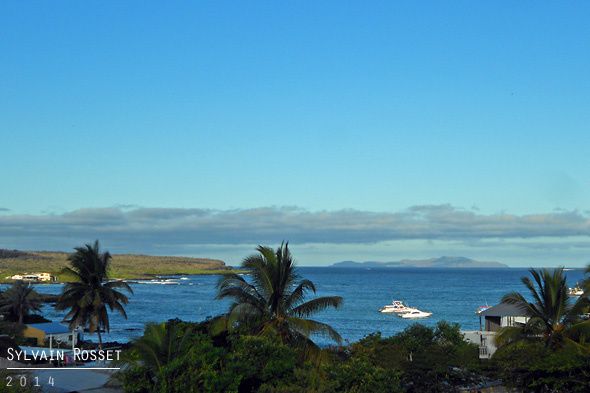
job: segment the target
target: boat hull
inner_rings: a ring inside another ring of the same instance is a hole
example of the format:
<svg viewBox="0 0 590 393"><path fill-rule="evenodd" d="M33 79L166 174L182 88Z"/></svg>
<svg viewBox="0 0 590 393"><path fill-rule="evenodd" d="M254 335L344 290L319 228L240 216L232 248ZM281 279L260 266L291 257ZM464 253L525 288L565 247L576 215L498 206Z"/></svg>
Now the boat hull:
<svg viewBox="0 0 590 393"><path fill-rule="evenodd" d="M433 313L423 312L422 313L416 314L408 313L400 316L404 319L418 319L430 317L432 314Z"/></svg>

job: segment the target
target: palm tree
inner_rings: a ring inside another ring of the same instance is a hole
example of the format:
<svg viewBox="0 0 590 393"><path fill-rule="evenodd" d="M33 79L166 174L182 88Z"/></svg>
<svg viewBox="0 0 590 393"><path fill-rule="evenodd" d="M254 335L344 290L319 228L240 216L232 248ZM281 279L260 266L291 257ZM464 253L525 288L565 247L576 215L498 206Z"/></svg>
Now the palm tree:
<svg viewBox="0 0 590 393"><path fill-rule="evenodd" d="M22 325L25 317L29 315L31 311L38 312L41 308L41 303L37 293L30 284L24 282L20 280L15 282L12 286L3 293L0 298L0 311L5 312L9 312L17 320L19 325Z"/></svg>
<svg viewBox="0 0 590 393"><path fill-rule="evenodd" d="M258 334L276 334L286 343L316 347L308 337L312 334L322 334L339 343L342 341L341 337L331 326L308 318L310 316L329 307L338 308L342 302L342 298L338 296L317 297L308 301L303 301L309 292L316 293L316 286L309 280L300 278L295 268L292 256L286 243L274 250L268 247L257 246L258 253L244 259L241 266L248 270L251 284L238 274L232 273L226 275L219 281L217 299L234 299L225 318L226 326L231 329L237 326Z"/></svg>
<svg viewBox="0 0 590 393"><path fill-rule="evenodd" d="M78 326L88 327L90 333L98 332L99 348L102 349L102 341L101 330L110 331L109 317L107 307L112 311L117 310L123 317L128 318L124 308L128 301L128 297L118 290L120 288L128 292L133 293L129 285L122 281L109 281L109 272L111 256L108 251L100 252L98 239L93 245L87 244L82 247L75 248L75 252L68 257L71 267L64 268L63 273L72 278L73 282L66 283L55 307L59 310L70 309L65 319L73 330Z"/></svg>
<svg viewBox="0 0 590 393"><path fill-rule="evenodd" d="M545 346L554 349L560 348L567 344L575 346L584 350L586 339L590 339L590 321L581 320L580 315L588 310L589 302L588 296L589 292L585 293L574 302L568 295L568 289L565 276L561 267L551 271L547 269L538 270L530 269L529 271L533 279L524 276L521 280L529 292L533 301L529 302L521 293L515 292L507 294L502 298L502 302L515 305L522 309L530 318L527 323L520 326L502 328L496 338L497 345L503 345L512 342L523 340L544 342Z"/></svg>

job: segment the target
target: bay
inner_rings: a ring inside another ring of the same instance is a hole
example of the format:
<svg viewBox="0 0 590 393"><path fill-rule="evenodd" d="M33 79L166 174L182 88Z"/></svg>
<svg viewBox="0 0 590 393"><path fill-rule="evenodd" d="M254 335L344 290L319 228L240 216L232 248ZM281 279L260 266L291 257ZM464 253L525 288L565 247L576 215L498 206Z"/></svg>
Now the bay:
<svg viewBox="0 0 590 393"><path fill-rule="evenodd" d="M371 333L379 331L385 336L397 333L416 321L404 320L394 315L377 312L379 308L395 299L403 301L413 307L432 312L432 317L418 321L430 326L441 320L459 323L464 330L474 330L479 328L479 317L474 313L478 306L486 304L493 305L498 303L503 295L514 290L526 294L520 278L528 275L528 270L520 268L498 269L366 268L299 267L299 275L315 282L319 296L335 295L344 297L343 306L337 310L327 310L315 315L314 319L330 324L348 341L355 341ZM164 285L156 282L131 284L134 292L126 309L128 316L127 320L115 313L111 314L111 333L105 335L104 340L124 342L142 335L145 323L160 322L175 318L187 321L199 321L226 312L230 301L215 300L216 286L219 276L196 275L167 277L174 284ZM51 305L44 305L43 312L48 319L59 322L66 313L55 310ZM36 284L36 290L41 293L61 293L62 284ZM583 269L566 270L568 283L571 287L584 276ZM86 335L86 339L96 340L96 335ZM316 338L322 345L328 342L320 338Z"/></svg>

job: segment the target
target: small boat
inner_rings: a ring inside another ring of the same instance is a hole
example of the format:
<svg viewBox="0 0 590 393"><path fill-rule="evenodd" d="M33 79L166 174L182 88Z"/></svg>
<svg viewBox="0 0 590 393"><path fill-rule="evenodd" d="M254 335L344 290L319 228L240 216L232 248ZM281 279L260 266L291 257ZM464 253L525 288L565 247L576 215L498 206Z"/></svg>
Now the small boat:
<svg viewBox="0 0 590 393"><path fill-rule="evenodd" d="M409 312L415 310L414 308L411 308L403 304L403 302L398 300L394 300L393 299L392 304L386 305L380 309L378 310L382 313L394 313L401 314Z"/></svg>
<svg viewBox="0 0 590 393"><path fill-rule="evenodd" d="M144 284L163 285L179 285L180 283L171 279L164 280L158 279L153 279L151 280L139 280L135 283L140 284Z"/></svg>
<svg viewBox="0 0 590 393"><path fill-rule="evenodd" d="M571 288L568 289L568 295L571 296L582 296L584 292L583 289L576 285L575 287Z"/></svg>
<svg viewBox="0 0 590 393"><path fill-rule="evenodd" d="M416 309L412 311L407 313L401 314L401 318L407 319L411 319L426 318L431 316L433 314L430 312L426 312Z"/></svg>
<svg viewBox="0 0 590 393"><path fill-rule="evenodd" d="M490 308L491 306L487 305L481 305L477 308L475 313L478 315L482 313L484 311Z"/></svg>

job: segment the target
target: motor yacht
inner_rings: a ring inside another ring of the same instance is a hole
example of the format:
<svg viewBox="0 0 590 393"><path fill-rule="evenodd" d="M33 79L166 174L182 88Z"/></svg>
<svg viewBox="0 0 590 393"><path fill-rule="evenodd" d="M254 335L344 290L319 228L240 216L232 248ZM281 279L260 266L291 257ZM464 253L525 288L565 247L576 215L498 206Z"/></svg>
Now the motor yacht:
<svg viewBox="0 0 590 393"><path fill-rule="evenodd" d="M415 310L414 308L411 308L405 305L404 305L402 301L395 300L391 302L393 303L392 304L386 305L380 309L379 310L380 312L385 313L390 313L403 314Z"/></svg>
<svg viewBox="0 0 590 393"><path fill-rule="evenodd" d="M574 286L576 287L570 288L568 290L568 295L571 296L579 296L583 295L584 292L583 289L578 286Z"/></svg>

